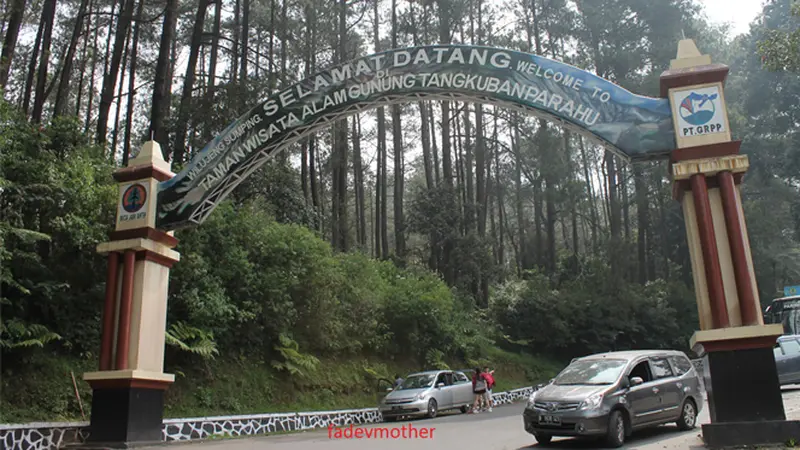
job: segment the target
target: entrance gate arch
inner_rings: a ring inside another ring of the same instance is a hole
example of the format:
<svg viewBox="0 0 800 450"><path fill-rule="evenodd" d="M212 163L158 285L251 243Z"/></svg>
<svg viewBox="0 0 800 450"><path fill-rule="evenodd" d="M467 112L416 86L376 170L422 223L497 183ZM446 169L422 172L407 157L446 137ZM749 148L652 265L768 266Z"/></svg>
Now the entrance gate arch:
<svg viewBox="0 0 800 450"><path fill-rule="evenodd" d="M201 150L181 173L159 185L156 227L166 229L201 223L237 184L279 151L316 130L344 117L385 104L422 100L447 100L485 103L526 111L559 123L595 140L629 160L667 157L675 145L672 116L668 99L638 96L591 73L560 62L534 55L500 48L458 45L437 45L392 50L360 58L320 72L282 90L244 114Z"/></svg>
<svg viewBox="0 0 800 450"><path fill-rule="evenodd" d="M318 73L278 92L243 115L203 148L178 175L174 174L156 142L147 142L128 166L113 173L120 189L116 226L109 242L98 245L98 251L109 255L99 371L83 374L94 390L89 440L95 443L133 443L162 440L163 393L175 377L163 372L169 268L179 259L174 229L200 224L241 181L281 150L331 122L377 105L420 100L450 100L485 103L523 110L558 123L596 141L630 161L669 159L675 197L683 206L701 328L689 344L704 357L712 424L703 428L708 444L722 444L744 426L755 440L763 439L767 429L783 441L794 435L784 413L772 348L783 327L763 324L738 185L748 167L748 157L739 154L740 141L731 141L723 88L729 68L700 53L692 40L681 40L676 57L661 77L661 98L638 96L589 72L547 58L501 48L443 45L391 50L358 59Z"/></svg>

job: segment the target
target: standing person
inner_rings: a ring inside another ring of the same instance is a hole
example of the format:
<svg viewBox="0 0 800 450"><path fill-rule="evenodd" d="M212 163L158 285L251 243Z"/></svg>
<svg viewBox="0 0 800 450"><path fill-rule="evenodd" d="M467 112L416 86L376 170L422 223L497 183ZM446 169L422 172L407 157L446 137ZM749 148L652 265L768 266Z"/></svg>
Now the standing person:
<svg viewBox="0 0 800 450"><path fill-rule="evenodd" d="M493 405L492 392L494 388L495 384L495 380L493 375L495 371L493 370L490 371L488 366L485 366L483 370L483 374L487 382L486 399L486 403L488 406L488 412L492 412Z"/></svg>
<svg viewBox="0 0 800 450"><path fill-rule="evenodd" d="M486 400L485 396L488 385L485 377L480 368L475 368L472 380L473 391L475 395L474 403L471 411L475 414L480 412L481 405L485 406Z"/></svg>
<svg viewBox="0 0 800 450"><path fill-rule="evenodd" d="M404 379L398 374L396 374L395 377L394 386L392 387L396 388L400 386L404 381Z"/></svg>

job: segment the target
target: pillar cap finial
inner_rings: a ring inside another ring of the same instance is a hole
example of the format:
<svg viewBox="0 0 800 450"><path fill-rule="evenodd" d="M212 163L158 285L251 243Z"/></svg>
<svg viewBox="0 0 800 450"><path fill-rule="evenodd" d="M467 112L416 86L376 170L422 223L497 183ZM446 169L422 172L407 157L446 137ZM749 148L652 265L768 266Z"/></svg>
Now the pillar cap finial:
<svg viewBox="0 0 800 450"><path fill-rule="evenodd" d="M677 69L698 66L709 65L712 63L710 55L701 54L693 39L681 39L678 44L676 59L671 60L670 69Z"/></svg>
<svg viewBox="0 0 800 450"><path fill-rule="evenodd" d="M164 159L160 144L154 140L150 140L145 142L135 158L131 159L128 164L128 167L149 165L167 172L171 172L171 164Z"/></svg>

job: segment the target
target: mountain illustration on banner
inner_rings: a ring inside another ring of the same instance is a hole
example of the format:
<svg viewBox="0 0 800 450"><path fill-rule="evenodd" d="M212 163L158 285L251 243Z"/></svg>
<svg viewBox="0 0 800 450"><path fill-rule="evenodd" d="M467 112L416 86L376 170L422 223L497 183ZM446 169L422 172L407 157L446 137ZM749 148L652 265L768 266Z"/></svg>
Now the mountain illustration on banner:
<svg viewBox="0 0 800 450"><path fill-rule="evenodd" d="M719 96L716 94L699 94L693 91L682 101L679 107L679 112L682 118L691 125L697 126L707 124L714 116L716 111L713 101Z"/></svg>

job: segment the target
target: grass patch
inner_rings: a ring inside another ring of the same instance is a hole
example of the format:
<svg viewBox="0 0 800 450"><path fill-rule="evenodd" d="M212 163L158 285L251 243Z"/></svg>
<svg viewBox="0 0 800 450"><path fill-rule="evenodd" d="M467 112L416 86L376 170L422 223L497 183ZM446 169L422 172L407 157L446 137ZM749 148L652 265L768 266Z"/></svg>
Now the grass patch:
<svg viewBox="0 0 800 450"><path fill-rule="evenodd" d="M322 358L316 370L302 375L291 376L278 372L267 363L251 359L220 358L212 361L165 367L167 372L176 374L176 382L167 390L165 400L165 418L171 418L348 409L375 407L382 396L385 384L379 384L380 379L393 380L395 373L403 375L426 369L409 362L394 361L377 358ZM0 386L0 423L19 423L39 421L82 421L70 374L74 372L87 418L91 407L91 387L82 380L83 372L97 370L97 360L58 356L51 353L38 352L15 370L4 366ZM496 370L496 393L549 380L562 366L556 362L530 355L510 353L496 348L488 348L482 361L446 361L451 368L464 369L487 364Z"/></svg>

